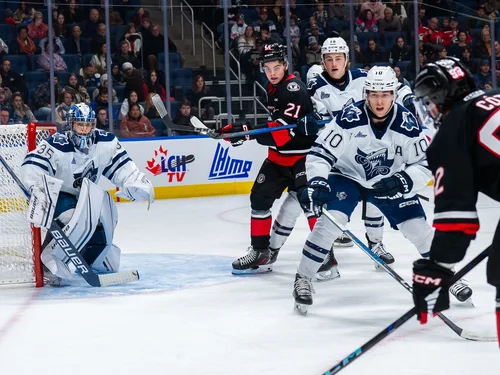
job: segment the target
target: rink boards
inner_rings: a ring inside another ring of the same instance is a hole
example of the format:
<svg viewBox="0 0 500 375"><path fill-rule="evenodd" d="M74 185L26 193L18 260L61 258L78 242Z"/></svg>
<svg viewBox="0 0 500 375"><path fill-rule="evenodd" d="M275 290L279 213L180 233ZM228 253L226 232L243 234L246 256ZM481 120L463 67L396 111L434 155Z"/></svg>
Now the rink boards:
<svg viewBox="0 0 500 375"><path fill-rule="evenodd" d="M256 142L246 142L238 147L232 147L230 143L222 140L218 141L207 137L172 137L160 139L156 138L142 140L121 140L122 145L139 168L154 185L156 199L195 197L217 195L240 194L248 193L263 161L267 155L267 148L261 146ZM101 187L114 192L114 186L103 178L100 182Z"/></svg>

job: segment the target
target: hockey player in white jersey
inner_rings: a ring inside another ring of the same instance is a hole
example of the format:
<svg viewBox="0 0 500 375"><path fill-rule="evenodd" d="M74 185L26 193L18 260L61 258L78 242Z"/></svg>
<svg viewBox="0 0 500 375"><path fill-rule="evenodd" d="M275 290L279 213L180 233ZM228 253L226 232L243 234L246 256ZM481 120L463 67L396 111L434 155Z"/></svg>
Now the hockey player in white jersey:
<svg viewBox="0 0 500 375"><path fill-rule="evenodd" d="M32 193L28 209L28 220L38 227L50 227L52 220L57 220L82 256L93 269L99 272L117 272L120 264L120 248L112 243L114 230L117 223L117 213L116 206L109 193L101 189L97 184L102 175L122 189L115 195L134 201L147 200L150 204L154 199L154 192L151 182L141 173L113 134L97 129L95 114L86 104L81 103L70 107L67 116L67 126L65 131L53 135L40 143L35 150L27 154L22 165L21 176L24 185ZM73 266L57 243L48 235L44 242L41 257L44 267L46 280L52 285L59 285L66 282L74 272Z"/></svg>
<svg viewBox="0 0 500 375"><path fill-rule="evenodd" d="M432 229L425 219L425 214L416 193L426 186L431 177L426 158L427 140L414 116L402 106L394 102L398 81L389 70L372 67L364 83L364 100L347 105L322 131L306 159L306 170L308 185L301 197L302 202L319 216L324 205L341 224L346 225L359 201L365 199L378 207L389 221L392 227L398 229L417 249L423 257L427 257L433 237ZM306 240L295 280L293 293L296 308L302 313L306 313L308 305L312 304L312 279L341 231L324 216L320 216L314 228Z"/></svg>
<svg viewBox="0 0 500 375"><path fill-rule="evenodd" d="M325 119L332 119L348 103L357 102L363 99L363 88L368 71L363 69L349 69L349 48L343 38L327 38L322 46L322 66L314 66L309 69L308 76L308 88L317 112ZM370 248L388 264L394 263L394 257L386 249L383 243L384 218L380 211L372 203L366 202L366 213L364 219L366 231L366 236ZM409 87L398 82L395 101L414 113L413 99L414 95ZM335 240L334 245L340 247L353 246L352 241L347 236L343 235ZM320 272L331 266L328 261L333 258L333 249L329 254L326 263L321 267ZM392 70L390 67L382 69Z"/></svg>

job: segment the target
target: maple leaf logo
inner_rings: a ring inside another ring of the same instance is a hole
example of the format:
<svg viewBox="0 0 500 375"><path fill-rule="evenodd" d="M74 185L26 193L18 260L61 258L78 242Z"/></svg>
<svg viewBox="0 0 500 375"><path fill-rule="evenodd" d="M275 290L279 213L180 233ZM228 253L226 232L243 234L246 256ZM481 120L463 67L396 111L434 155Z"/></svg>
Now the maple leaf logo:
<svg viewBox="0 0 500 375"><path fill-rule="evenodd" d="M156 176L162 173L162 159L164 160L168 152L168 150L162 149L164 148L160 145L159 149L154 151L154 156L151 160L147 160L147 164L146 169L151 172L154 176Z"/></svg>

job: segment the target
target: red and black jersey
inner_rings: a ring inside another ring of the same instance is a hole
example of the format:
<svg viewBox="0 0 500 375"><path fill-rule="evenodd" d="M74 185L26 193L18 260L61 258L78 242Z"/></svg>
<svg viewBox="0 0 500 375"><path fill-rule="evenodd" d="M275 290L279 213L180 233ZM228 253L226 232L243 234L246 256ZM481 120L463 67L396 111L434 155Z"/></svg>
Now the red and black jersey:
<svg viewBox="0 0 500 375"><path fill-rule="evenodd" d="M465 98L447 115L427 150L427 160L435 178L434 184L435 204L434 226L438 231L445 232L459 231L473 238L479 229L479 223L476 207L478 192L482 192L496 201L500 201L500 89L494 89L487 92L479 91L472 93Z"/></svg>
<svg viewBox="0 0 500 375"><path fill-rule="evenodd" d="M313 112L313 105L310 96L304 83L292 74L290 74L282 81L277 85L268 84L268 108L270 112L270 117L267 123L267 127L277 127L292 124L296 124L299 118L309 113ZM296 161L306 156L317 136L303 136L295 133L292 128L287 130L281 130L256 136L257 141L261 144L269 146L268 160L284 166L290 166L295 165Z"/></svg>

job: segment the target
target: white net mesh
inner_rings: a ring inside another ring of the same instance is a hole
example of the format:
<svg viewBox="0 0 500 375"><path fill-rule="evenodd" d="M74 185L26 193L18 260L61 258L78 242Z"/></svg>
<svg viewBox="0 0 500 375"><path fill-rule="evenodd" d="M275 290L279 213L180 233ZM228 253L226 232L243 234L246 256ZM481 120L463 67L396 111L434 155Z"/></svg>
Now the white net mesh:
<svg viewBox="0 0 500 375"><path fill-rule="evenodd" d="M0 285L5 284L31 283L35 282L33 250L33 232L30 225L26 220L25 213L28 201L20 188L5 168L0 163ZM27 139L27 125L9 125L0 127L0 154L16 175L20 177L21 165L28 150ZM37 142L49 136L51 131L48 127L37 131Z"/></svg>

